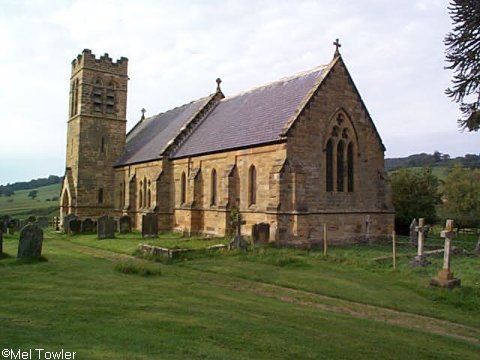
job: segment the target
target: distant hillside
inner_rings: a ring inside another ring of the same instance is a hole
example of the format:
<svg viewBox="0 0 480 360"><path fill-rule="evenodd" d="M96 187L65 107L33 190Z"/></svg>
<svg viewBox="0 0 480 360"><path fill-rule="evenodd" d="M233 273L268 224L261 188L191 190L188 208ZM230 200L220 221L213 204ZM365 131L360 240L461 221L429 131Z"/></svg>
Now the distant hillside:
<svg viewBox="0 0 480 360"><path fill-rule="evenodd" d="M450 155L441 153L437 151L432 154L428 154L424 153L411 155L407 157L399 158L389 158L385 159L385 169L388 171L403 167L451 167L456 164L460 164L466 167L473 168L480 168L480 155L472 154L467 154L462 157L451 158Z"/></svg>
<svg viewBox="0 0 480 360"><path fill-rule="evenodd" d="M0 215L8 215L19 218L25 218L30 215L41 216L53 216L58 215L59 203L60 183L57 183L32 189L18 190L11 196L0 196ZM36 196L32 198L29 194L34 191L36 191Z"/></svg>
<svg viewBox="0 0 480 360"><path fill-rule="evenodd" d="M47 178L40 178L28 181L29 182L18 182L11 184L4 185L0 185L0 197L4 196L8 197L14 194L15 191L20 190L25 190L34 189L45 186L56 184L60 184L63 178L55 175L51 175Z"/></svg>

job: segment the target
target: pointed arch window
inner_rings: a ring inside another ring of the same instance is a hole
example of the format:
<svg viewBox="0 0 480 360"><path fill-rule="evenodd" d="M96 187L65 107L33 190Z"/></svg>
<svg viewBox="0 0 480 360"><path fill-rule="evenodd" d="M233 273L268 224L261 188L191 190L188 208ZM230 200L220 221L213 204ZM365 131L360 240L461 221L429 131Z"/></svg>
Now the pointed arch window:
<svg viewBox="0 0 480 360"><path fill-rule="evenodd" d="M120 207L123 207L124 205L125 194L124 193L124 182L121 182L120 184L119 199L119 203Z"/></svg>
<svg viewBox="0 0 480 360"><path fill-rule="evenodd" d="M151 185L151 181L149 179L148 181L148 185L147 196L146 203L148 208L152 207L151 206L151 188L150 190Z"/></svg>
<svg viewBox="0 0 480 360"><path fill-rule="evenodd" d="M143 183L144 182L140 181L140 188L138 198L139 208L142 208L143 206Z"/></svg>
<svg viewBox="0 0 480 360"><path fill-rule="evenodd" d="M103 102L103 92L101 86L101 81L97 79L95 86L93 89L92 95L93 105L93 110L96 112L102 112Z"/></svg>
<svg viewBox="0 0 480 360"><path fill-rule="evenodd" d="M210 195L211 193L210 201L210 205L217 205L217 174L215 169L213 169L211 173L211 180L210 185L211 183Z"/></svg>
<svg viewBox="0 0 480 360"><path fill-rule="evenodd" d="M343 141L339 141L337 145L337 191L339 192L343 192L344 190L344 160L345 148L344 143Z"/></svg>
<svg viewBox="0 0 480 360"><path fill-rule="evenodd" d="M354 192L354 173L355 162L354 158L356 133L352 123L348 116L345 113L341 112L336 115L330 127L328 140L325 147L325 170L326 192Z"/></svg>
<svg viewBox="0 0 480 360"><path fill-rule="evenodd" d="M71 112L71 116L73 116L77 114L78 112L78 88L79 84L78 83L78 79L75 79L72 85Z"/></svg>
<svg viewBox="0 0 480 360"><path fill-rule="evenodd" d="M98 203L101 204L102 204L104 199L103 188L100 188L98 191Z"/></svg>
<svg viewBox="0 0 480 360"><path fill-rule="evenodd" d="M253 205L256 204L256 200L257 184L256 185L257 178L256 169L254 165L251 165L249 169L248 184L248 191L249 205Z"/></svg>
<svg viewBox="0 0 480 360"><path fill-rule="evenodd" d="M110 113L114 113L115 97L115 83L112 81L110 81L107 88L106 95L106 112L112 114Z"/></svg>
<svg viewBox="0 0 480 360"><path fill-rule="evenodd" d="M180 191L180 195L181 204L185 204L186 202L186 177L185 172L182 172L181 178Z"/></svg>
<svg viewBox="0 0 480 360"><path fill-rule="evenodd" d="M103 154L105 151L105 139L102 135L101 139L100 150L100 152Z"/></svg>
<svg viewBox="0 0 480 360"><path fill-rule="evenodd" d="M353 144L351 141L348 145L347 150L347 186L348 192L353 192L354 190L354 160L353 155L354 153Z"/></svg>
<svg viewBox="0 0 480 360"><path fill-rule="evenodd" d="M326 150L326 191L329 192L333 191L333 142L331 138L327 143Z"/></svg>

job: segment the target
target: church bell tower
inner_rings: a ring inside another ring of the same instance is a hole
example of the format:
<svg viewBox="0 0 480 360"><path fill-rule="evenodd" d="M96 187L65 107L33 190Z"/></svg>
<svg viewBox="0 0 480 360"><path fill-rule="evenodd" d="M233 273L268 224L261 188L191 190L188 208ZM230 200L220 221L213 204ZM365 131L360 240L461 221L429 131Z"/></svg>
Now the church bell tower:
<svg viewBox="0 0 480 360"><path fill-rule="evenodd" d="M86 49L72 62L70 85L70 98L67 137L66 172L62 187L60 203L62 217L68 214L74 214L81 218L90 217L94 218L113 211L114 195L114 175L113 166L123 151L126 137L126 111L128 72L128 58L122 57L115 62L106 54L97 59L90 50Z"/></svg>

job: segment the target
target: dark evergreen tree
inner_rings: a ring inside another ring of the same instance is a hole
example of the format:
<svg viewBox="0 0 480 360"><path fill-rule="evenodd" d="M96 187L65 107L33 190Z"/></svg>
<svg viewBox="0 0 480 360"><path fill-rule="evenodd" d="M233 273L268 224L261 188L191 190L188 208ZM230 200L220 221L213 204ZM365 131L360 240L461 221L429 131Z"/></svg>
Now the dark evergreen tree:
<svg viewBox="0 0 480 360"><path fill-rule="evenodd" d="M470 131L477 131L480 127L480 0L452 0L448 7L449 13L453 22L453 30L445 37L446 53L446 61L450 64L445 68L454 70L453 83L453 87L446 89L446 94L456 102L460 104L460 109L464 117L458 120L459 126Z"/></svg>

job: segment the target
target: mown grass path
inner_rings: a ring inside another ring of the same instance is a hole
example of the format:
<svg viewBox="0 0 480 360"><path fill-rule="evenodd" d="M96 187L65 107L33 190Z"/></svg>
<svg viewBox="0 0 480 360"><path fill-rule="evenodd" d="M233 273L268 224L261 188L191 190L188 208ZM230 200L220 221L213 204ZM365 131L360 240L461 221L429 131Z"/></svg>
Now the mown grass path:
<svg viewBox="0 0 480 360"><path fill-rule="evenodd" d="M455 338L475 344L480 344L480 329L449 321L434 318L361 303L315 293L243 278L237 276L220 274L212 271L198 269L187 265L179 269L171 268L169 270L177 272L185 279L190 279L198 283L205 283L213 286L226 288L244 293L250 293L257 296L266 297L306 307L319 309L323 311L351 316L399 326L424 332ZM115 262L128 260L137 263L151 264L150 261L124 254L77 244L67 241L59 241L54 244L61 248L97 258L104 259ZM190 270L186 272L181 270L186 268Z"/></svg>

